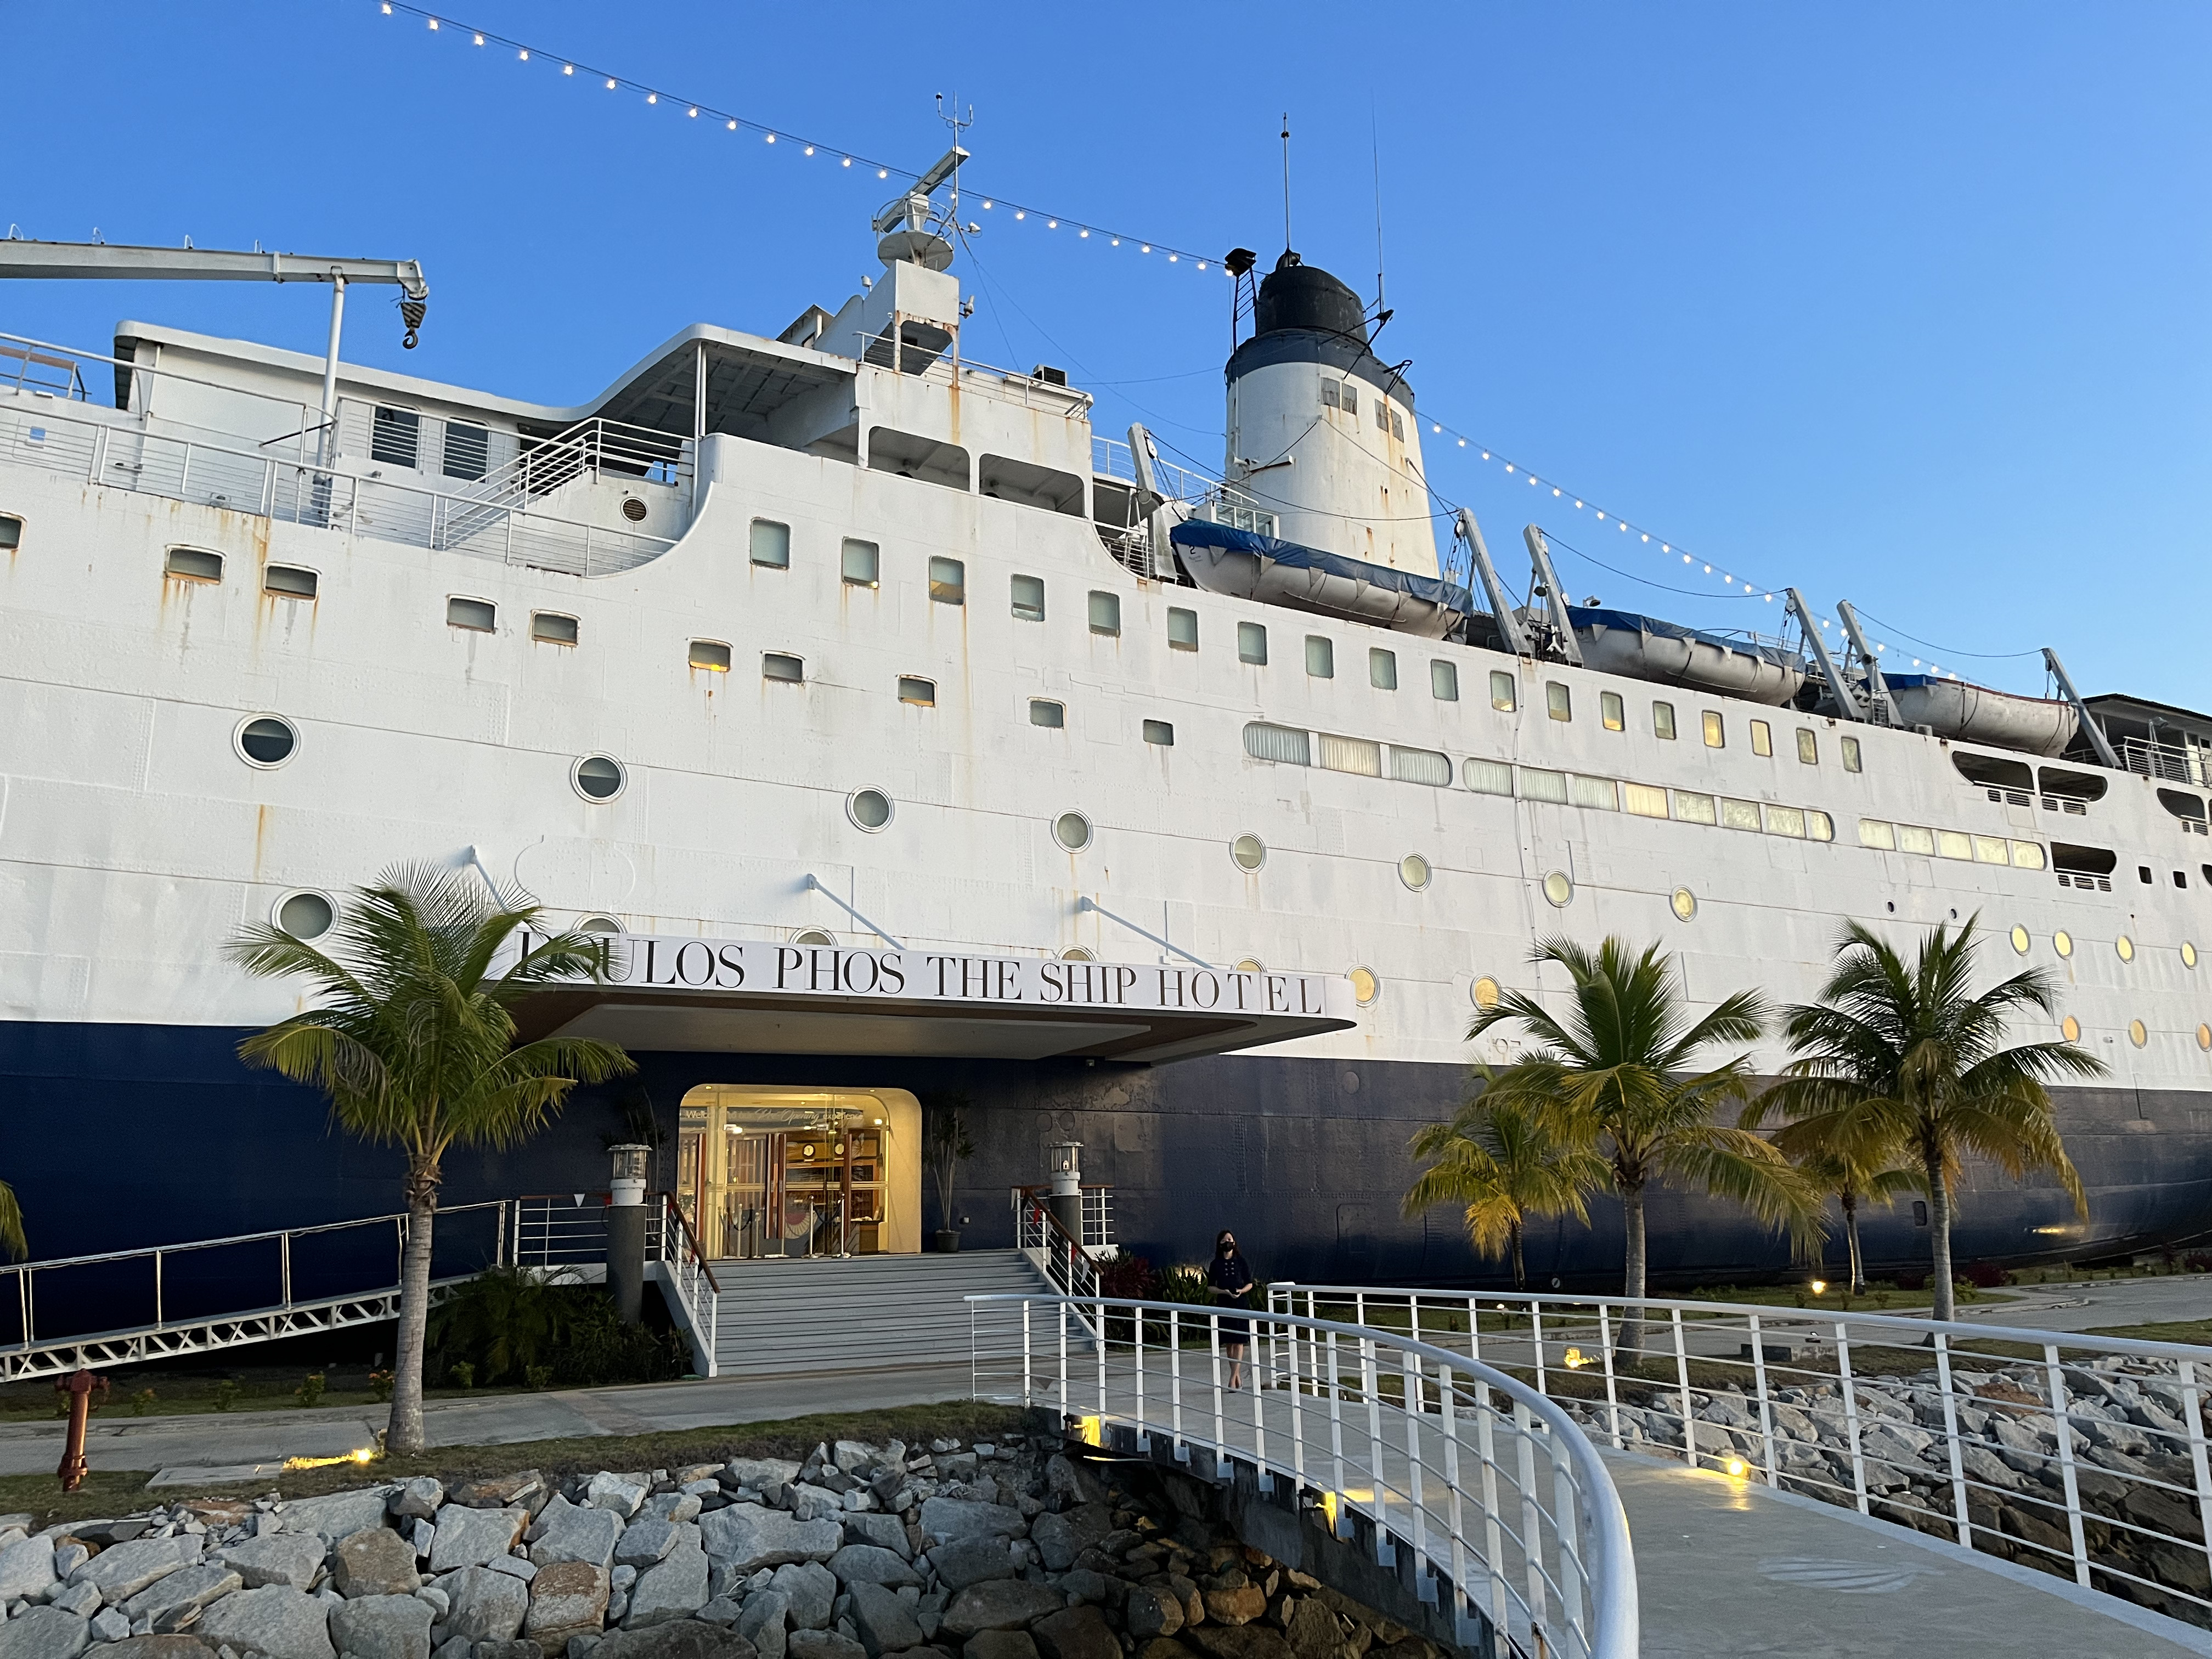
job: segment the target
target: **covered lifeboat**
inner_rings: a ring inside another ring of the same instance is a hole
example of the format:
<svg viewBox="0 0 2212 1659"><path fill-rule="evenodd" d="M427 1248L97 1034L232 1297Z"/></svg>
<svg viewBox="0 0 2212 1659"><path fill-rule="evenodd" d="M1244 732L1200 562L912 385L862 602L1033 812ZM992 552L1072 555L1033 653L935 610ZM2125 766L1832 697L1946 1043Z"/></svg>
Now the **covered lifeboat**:
<svg viewBox="0 0 2212 1659"><path fill-rule="evenodd" d="M1884 675L1899 720L1906 726L1924 726L1938 737L2047 757L2062 755L2077 734L2080 716L2070 702L2002 692L1963 681L1922 675Z"/></svg>
<svg viewBox="0 0 2212 1659"><path fill-rule="evenodd" d="M1771 706L1790 703L1805 686L1809 671L1804 658L1778 644L1696 629L1641 615L1613 610L1569 606L1568 616L1587 667L1644 681L1675 685Z"/></svg>
<svg viewBox="0 0 2212 1659"><path fill-rule="evenodd" d="M1196 585L1208 591L1370 624L1426 638L1443 638L1477 610L1469 590L1461 586L1208 521L1194 519L1174 526L1170 538L1183 569Z"/></svg>

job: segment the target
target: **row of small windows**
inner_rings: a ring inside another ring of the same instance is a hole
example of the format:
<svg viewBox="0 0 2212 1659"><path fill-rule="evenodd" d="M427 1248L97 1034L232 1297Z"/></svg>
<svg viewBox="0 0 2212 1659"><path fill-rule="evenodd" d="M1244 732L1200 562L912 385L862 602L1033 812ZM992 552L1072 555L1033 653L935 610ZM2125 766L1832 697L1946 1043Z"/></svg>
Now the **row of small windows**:
<svg viewBox="0 0 2212 1659"><path fill-rule="evenodd" d="M2001 837L1862 818L1858 829L1860 845L1870 848L2035 870L2048 868L2045 849L2038 842L2009 840Z"/></svg>
<svg viewBox="0 0 2212 1659"><path fill-rule="evenodd" d="M379 404L373 411L369 459L376 463L419 470L422 465L422 417L418 410ZM449 420L443 422L439 469L446 477L466 480L482 480L489 469L490 432L485 426Z"/></svg>
<svg viewBox="0 0 2212 1659"><path fill-rule="evenodd" d="M1321 383L1321 403L1325 409L1339 409L1347 415L1357 415L1359 407L1360 394L1356 382L1324 377ZM1379 429L1386 430L1401 442L1405 437L1403 418L1380 393L1373 395L1375 423Z"/></svg>
<svg viewBox="0 0 2212 1659"><path fill-rule="evenodd" d="M216 551L187 547L169 548L165 556L164 569L167 576L191 582L218 584L223 580L224 556ZM262 591L272 596L287 599L314 599L318 595L319 574L304 567L273 564L263 568Z"/></svg>
<svg viewBox="0 0 2212 1659"><path fill-rule="evenodd" d="M1518 707L1518 688L1512 672L1494 669L1490 675L1492 707L1502 712L1514 712ZM1546 712L1550 719L1565 723L1573 720L1571 687L1553 680L1545 684ZM1607 731L1626 731L1626 702L1620 693L1608 690L1599 693L1601 725ZM1662 740L1674 741L1678 735L1676 710L1669 702L1656 701L1651 705L1652 735ZM1726 718L1717 710L1701 711L1700 728L1705 745L1717 750L1727 747ZM1775 750L1771 722L1753 718L1748 721L1750 745L1754 755L1771 758ZM1818 734L1810 728L1798 727L1795 734L1796 757L1805 765L1820 764ZM1855 774L1863 770L1862 750L1857 738L1845 735L1839 739L1844 769Z"/></svg>

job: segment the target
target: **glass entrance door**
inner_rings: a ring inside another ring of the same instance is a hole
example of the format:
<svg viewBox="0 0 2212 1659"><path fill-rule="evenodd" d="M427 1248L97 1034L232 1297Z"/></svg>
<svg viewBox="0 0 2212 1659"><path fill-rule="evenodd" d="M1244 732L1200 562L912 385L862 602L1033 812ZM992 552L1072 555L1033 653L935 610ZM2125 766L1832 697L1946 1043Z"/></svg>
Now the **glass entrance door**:
<svg viewBox="0 0 2212 1659"><path fill-rule="evenodd" d="M919 1248L919 1115L909 1095L805 1091L703 1085L687 1094L679 1112L678 1199L712 1257L746 1259L843 1255L913 1251Z"/></svg>

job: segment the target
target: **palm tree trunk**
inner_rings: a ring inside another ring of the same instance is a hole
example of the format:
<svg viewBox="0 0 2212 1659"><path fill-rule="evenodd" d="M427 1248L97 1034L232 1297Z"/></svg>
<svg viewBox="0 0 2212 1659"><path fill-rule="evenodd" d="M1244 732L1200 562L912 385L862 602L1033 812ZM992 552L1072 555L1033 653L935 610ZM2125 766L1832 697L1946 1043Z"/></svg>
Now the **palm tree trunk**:
<svg viewBox="0 0 2212 1659"><path fill-rule="evenodd" d="M1641 1182L1620 1187L1626 1244L1623 1296L1638 1299L1645 1296L1647 1254L1644 1188ZM1616 1351L1616 1364L1631 1368L1639 1362L1643 1346L1644 1323L1642 1309L1632 1308L1624 1310Z"/></svg>
<svg viewBox="0 0 2212 1659"><path fill-rule="evenodd" d="M434 1226L439 1181L436 1165L411 1167L407 1182L408 1227L402 1256L393 1391L386 1434L387 1452L414 1455L424 1450L423 1374Z"/></svg>
<svg viewBox="0 0 2212 1659"><path fill-rule="evenodd" d="M1510 1252L1516 1291L1526 1291L1527 1281L1523 1255L1522 1228L1516 1221L1509 1229Z"/></svg>
<svg viewBox="0 0 2212 1659"><path fill-rule="evenodd" d="M1849 1280L1851 1295L1863 1294L1866 1286L1858 1226L1856 1196L1855 1192L1846 1190L1841 1195L1847 1242Z"/></svg>
<svg viewBox="0 0 2212 1659"><path fill-rule="evenodd" d="M1955 1318L1950 1236L1950 1206L1944 1172L1940 1159L1930 1159L1927 1164L1933 1259L1933 1319L1946 1322Z"/></svg>

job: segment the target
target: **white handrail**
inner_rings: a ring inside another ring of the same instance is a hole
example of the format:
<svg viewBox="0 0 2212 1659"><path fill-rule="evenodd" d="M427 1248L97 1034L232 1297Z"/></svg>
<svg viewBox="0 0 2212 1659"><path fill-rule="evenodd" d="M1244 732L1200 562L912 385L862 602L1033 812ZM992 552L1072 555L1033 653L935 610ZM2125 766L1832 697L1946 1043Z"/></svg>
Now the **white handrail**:
<svg viewBox="0 0 2212 1659"><path fill-rule="evenodd" d="M1580 1659L1633 1659L1638 1650L1638 1583L1625 1511L1596 1448L1559 1407L1503 1370L1382 1330L1279 1312L1230 1310L1104 1297L970 1295L974 1393L1059 1408L1094 1443L1105 1445L1112 1426L1128 1428L1142 1454L1158 1436L1197 1474L1201 1449L1217 1480L1236 1462L1253 1467L1264 1492L1287 1479L1293 1503L1321 1508L1340 1539L1354 1536L1353 1513L1369 1517L1377 1565L1395 1565L1398 1548L1411 1551L1416 1594L1447 1602L1461 1644L1474 1647L1485 1634ZM1095 1366L1070 1363L1070 1322L1102 1330ZM1223 1380L1243 1346L1248 1381ZM999 1370L1018 1360L1018 1387ZM1000 1340L1018 1324L1018 1348Z"/></svg>
<svg viewBox="0 0 2212 1659"><path fill-rule="evenodd" d="M2200 1623L2212 1620L2212 1599L2205 1595L2212 1492L2205 1410L2212 1347L1844 1310L1836 1291L1806 1308L1560 1293L1446 1291L1277 1281L1267 1287L1271 1312L1349 1310L1364 1327L1404 1329L1519 1371L1613 1447L1655 1453L1823 1499L2073 1577L2075 1583L2167 1612L2184 1603Z"/></svg>

